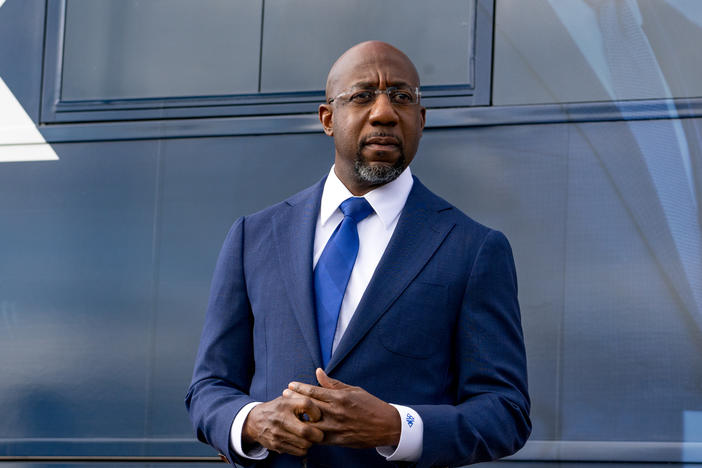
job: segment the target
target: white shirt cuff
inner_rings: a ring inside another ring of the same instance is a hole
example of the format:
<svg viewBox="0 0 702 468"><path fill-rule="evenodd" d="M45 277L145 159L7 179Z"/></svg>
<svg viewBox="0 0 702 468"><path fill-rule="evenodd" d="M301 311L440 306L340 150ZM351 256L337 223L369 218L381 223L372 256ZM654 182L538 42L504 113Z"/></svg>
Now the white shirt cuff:
<svg viewBox="0 0 702 468"><path fill-rule="evenodd" d="M242 457L255 460L261 460L267 457L268 451L265 447L258 445L254 446L249 452L244 452L242 444L242 436L244 423L248 415L253 408L262 402L251 402L240 409L233 421L230 431L230 443L235 452Z"/></svg>
<svg viewBox="0 0 702 468"><path fill-rule="evenodd" d="M397 447L389 446L383 446L375 448L379 454L385 457L387 461L418 461L421 457L423 446L423 422L418 413L411 408L400 405L391 404L399 413L401 420L401 435Z"/></svg>

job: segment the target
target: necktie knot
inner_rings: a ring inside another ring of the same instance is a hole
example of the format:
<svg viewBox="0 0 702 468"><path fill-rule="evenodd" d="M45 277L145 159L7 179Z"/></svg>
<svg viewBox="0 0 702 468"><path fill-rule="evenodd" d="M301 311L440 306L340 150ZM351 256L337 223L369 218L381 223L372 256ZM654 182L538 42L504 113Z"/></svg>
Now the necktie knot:
<svg viewBox="0 0 702 468"><path fill-rule="evenodd" d="M361 221L371 214L374 210L365 198L361 197L351 197L342 202L339 207L345 217L350 217L357 223Z"/></svg>

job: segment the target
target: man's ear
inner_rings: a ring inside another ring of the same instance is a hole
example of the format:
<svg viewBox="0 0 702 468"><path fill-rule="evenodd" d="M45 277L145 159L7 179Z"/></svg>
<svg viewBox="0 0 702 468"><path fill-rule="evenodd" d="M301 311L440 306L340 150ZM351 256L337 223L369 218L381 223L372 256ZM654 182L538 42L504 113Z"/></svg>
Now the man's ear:
<svg viewBox="0 0 702 468"><path fill-rule="evenodd" d="M424 129L426 121L426 108L422 106L420 109L421 123L421 128Z"/></svg>
<svg viewBox="0 0 702 468"><path fill-rule="evenodd" d="M318 113L321 124L322 123L325 134L329 136L333 136L333 110L331 104L321 104L318 109Z"/></svg>

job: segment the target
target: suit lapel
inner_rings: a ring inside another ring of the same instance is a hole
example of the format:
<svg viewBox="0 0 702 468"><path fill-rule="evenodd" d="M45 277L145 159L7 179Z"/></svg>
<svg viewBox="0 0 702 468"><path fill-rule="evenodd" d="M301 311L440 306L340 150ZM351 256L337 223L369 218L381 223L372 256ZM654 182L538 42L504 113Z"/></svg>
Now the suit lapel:
<svg viewBox="0 0 702 468"><path fill-rule="evenodd" d="M401 214L394 233L349 324L326 369L329 373L341 362L414 279L429 260L455 224L445 219L440 212L452 206L433 194L415 178L413 187Z"/></svg>
<svg viewBox="0 0 702 468"><path fill-rule="evenodd" d="M275 243L284 284L290 298L293 310L307 345L315 367L321 367L322 363L316 325L313 286L313 272L312 268L313 246L316 223L320 205L321 195L325 179L322 179L319 183L285 201L283 208L273 219Z"/></svg>

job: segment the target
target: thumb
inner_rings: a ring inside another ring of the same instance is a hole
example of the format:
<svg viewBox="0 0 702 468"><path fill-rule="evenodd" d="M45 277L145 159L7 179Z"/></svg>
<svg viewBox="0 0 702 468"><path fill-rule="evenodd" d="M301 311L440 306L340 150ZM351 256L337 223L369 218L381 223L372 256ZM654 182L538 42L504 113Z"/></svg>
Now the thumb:
<svg viewBox="0 0 702 468"><path fill-rule="evenodd" d="M319 383L323 388L334 389L340 389L349 387L350 386L338 380L334 379L330 377L319 367L316 371L316 376Z"/></svg>

